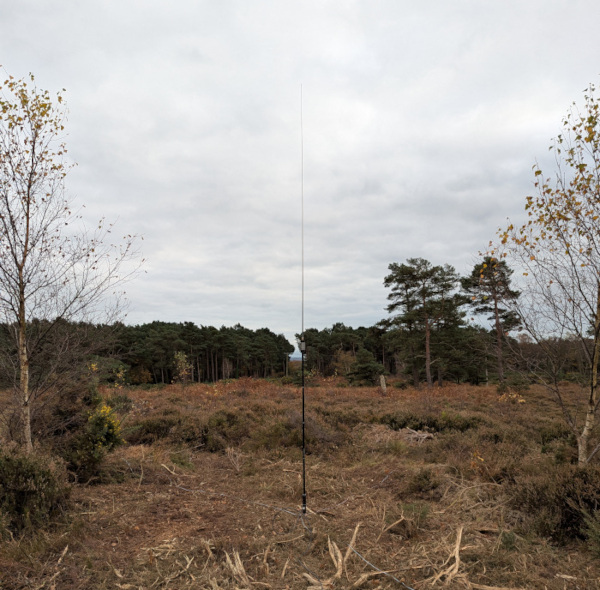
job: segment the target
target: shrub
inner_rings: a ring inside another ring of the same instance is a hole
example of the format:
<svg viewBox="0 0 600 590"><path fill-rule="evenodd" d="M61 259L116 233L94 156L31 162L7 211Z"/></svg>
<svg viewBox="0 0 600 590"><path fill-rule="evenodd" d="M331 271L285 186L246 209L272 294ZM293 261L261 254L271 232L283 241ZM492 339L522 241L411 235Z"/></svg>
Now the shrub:
<svg viewBox="0 0 600 590"><path fill-rule="evenodd" d="M557 422L553 422L542 426L539 430L540 442L542 446L547 445L556 440L563 440L575 442L575 438L571 430L567 425Z"/></svg>
<svg viewBox="0 0 600 590"><path fill-rule="evenodd" d="M65 506L69 493L64 465L49 457L35 454L25 455L14 449L0 451L0 512L2 524L11 532L19 532L28 528L44 526L58 512Z"/></svg>
<svg viewBox="0 0 600 590"><path fill-rule="evenodd" d="M584 523L583 532L587 540L589 549L596 557L600 557L600 510L596 510L591 513L585 511L583 515Z"/></svg>
<svg viewBox="0 0 600 590"><path fill-rule="evenodd" d="M407 493L417 496L428 497L435 490L439 487L441 482L432 470L427 468L423 468L416 472L407 482Z"/></svg>
<svg viewBox="0 0 600 590"><path fill-rule="evenodd" d="M358 412L354 408L346 409L339 409L326 406L316 406L314 409L316 413L320 415L324 421L336 429L340 430L344 430L348 428L352 428L363 422L363 419Z"/></svg>
<svg viewBox="0 0 600 590"><path fill-rule="evenodd" d="M253 437L253 447L258 448L262 448L271 450L280 447L298 446L301 442L301 434L295 431L289 429L287 424L283 421L275 421L267 426L258 430Z"/></svg>
<svg viewBox="0 0 600 590"><path fill-rule="evenodd" d="M187 445L193 448L199 448L205 446L207 429L206 420L201 417L192 414L187 416L168 428L167 434L174 443Z"/></svg>
<svg viewBox="0 0 600 590"><path fill-rule="evenodd" d="M119 393L115 393L107 398L105 404L111 408L120 412L129 412L133 407L133 400L126 394Z"/></svg>
<svg viewBox="0 0 600 590"><path fill-rule="evenodd" d="M512 393L520 396L530 390L531 382L529 377L519 372L508 372L505 377L505 380L497 385L497 392L501 395L503 395Z"/></svg>
<svg viewBox="0 0 600 590"><path fill-rule="evenodd" d="M220 410L211 415L207 421L205 439L206 450L213 452L225 450L228 446L238 446L243 440L249 436L250 429L247 418L238 412Z"/></svg>
<svg viewBox="0 0 600 590"><path fill-rule="evenodd" d="M429 414L420 415L409 413L388 414L381 417L379 421L394 430L400 430L404 428L432 432L458 431L463 432L478 426L481 421L478 417L464 417L459 414L450 414L444 411L439 417Z"/></svg>
<svg viewBox="0 0 600 590"><path fill-rule="evenodd" d="M179 418L170 415L166 416L163 415L146 418L135 424L130 428L125 437L130 444L151 444L161 439L167 438L171 433L172 429L179 424Z"/></svg>
<svg viewBox="0 0 600 590"><path fill-rule="evenodd" d="M585 538L591 529L590 515L595 515L600 507L600 467L594 466L579 467L567 465L556 467L536 476L520 479L513 487L513 507L520 509L527 514L526 520L530 521L532 528L539 534L560 543L577 538Z"/></svg>
<svg viewBox="0 0 600 590"><path fill-rule="evenodd" d="M65 457L69 464L69 468L75 472L79 478L89 478L97 475L100 465L106 454L110 452L122 443L120 422L115 416L112 408L105 404L91 412L83 429L71 438L65 452Z"/></svg>
<svg viewBox="0 0 600 590"><path fill-rule="evenodd" d="M129 371L129 380L132 385L139 385L148 384L152 382L152 375L148 369L144 367L140 366L134 366Z"/></svg>
<svg viewBox="0 0 600 590"><path fill-rule="evenodd" d="M300 447L302 443L302 417L300 413L292 411L280 420L273 420L266 426L253 433L252 444L255 448L262 448L273 449L279 447ZM342 433L332 431L320 423L313 416L305 416L305 442L307 446L307 452L311 453L319 447L323 448L339 444L343 441L344 437Z"/></svg>
<svg viewBox="0 0 600 590"><path fill-rule="evenodd" d="M151 444L163 438L178 444L184 444L212 452L224 451L228 447L237 447L250 437L252 412L235 410L219 410L206 418L192 415L183 416L178 413L149 417L135 424L126 435L126 440L132 444Z"/></svg>

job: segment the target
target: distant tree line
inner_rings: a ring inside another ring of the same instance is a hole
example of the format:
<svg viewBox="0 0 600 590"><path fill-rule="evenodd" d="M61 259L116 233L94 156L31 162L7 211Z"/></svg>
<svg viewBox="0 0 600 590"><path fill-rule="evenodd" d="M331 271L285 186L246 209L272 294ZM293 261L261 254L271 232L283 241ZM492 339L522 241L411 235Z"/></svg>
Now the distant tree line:
<svg viewBox="0 0 600 590"><path fill-rule="evenodd" d="M42 343L45 348L37 352L35 363L31 365L32 380L47 378L41 367L56 357L59 361L53 371L54 376L64 382L66 373L74 370L69 354L56 355L54 350L75 342L80 366L82 357L97 367L99 380L104 381L120 380L127 384L170 383L181 378L184 371L186 380L197 382L214 382L221 379L245 377L263 378L287 373L290 354L295 350L283 335L276 334L267 328L252 330L238 324L232 327L198 326L191 322L175 323L156 321L142 325L128 326L121 323L109 325L98 325L60 321L60 329L54 327L55 337ZM12 326L0 325L0 353L0 360L9 359L1 368L0 381L9 384L12 377L10 361L16 353L14 342L10 337ZM35 320L31 323L30 332L43 334L52 322ZM85 367L79 367L79 372L86 371Z"/></svg>
<svg viewBox="0 0 600 590"><path fill-rule="evenodd" d="M174 323L155 321L147 324L132 326L120 325L115 334L114 356L127 366L128 381L133 384L148 383L170 383L180 377L183 362L187 379L194 382L212 382L222 379L245 377L263 378L287 373L289 358L295 347L281 334L276 334L267 328L252 330L238 324L232 327L198 326L192 322Z"/></svg>
<svg viewBox="0 0 600 590"><path fill-rule="evenodd" d="M504 262L488 256L475 266L467 277L460 277L450 265L435 266L423 258L409 259L402 264L392 263L383 284L389 289L389 316L372 326L354 328L339 322L325 329L308 328L304 334L307 346L306 369L314 374L346 377L351 384L377 384L380 374L392 375L414 386L442 384L446 381L476 384L493 382L502 385L544 369L543 346L560 349L560 371L556 379L577 380L585 371L580 344L570 336L549 338L543 343L533 341L523 334L517 334L519 319L513 310L520 294L510 286L512 271ZM123 384L164 384L176 382L215 382L221 379L247 377L262 378L288 375L294 346L282 335L265 328L252 330L238 324L232 327L199 326L191 322L154 322L132 326L122 324L98 325L61 321L53 327L53 339L36 341L33 336L46 334L52 322L34 320L29 328L33 346L44 347L34 353L30 369L32 384L40 388L76 387L87 371L80 361L75 372L76 359L67 353L56 355L56 350L76 350L79 359L86 358L97 367L97 378L102 382L119 382ZM0 325L0 358L4 361L0 381L6 385L11 383L11 360L18 354L8 325ZM46 375L52 363L51 379Z"/></svg>

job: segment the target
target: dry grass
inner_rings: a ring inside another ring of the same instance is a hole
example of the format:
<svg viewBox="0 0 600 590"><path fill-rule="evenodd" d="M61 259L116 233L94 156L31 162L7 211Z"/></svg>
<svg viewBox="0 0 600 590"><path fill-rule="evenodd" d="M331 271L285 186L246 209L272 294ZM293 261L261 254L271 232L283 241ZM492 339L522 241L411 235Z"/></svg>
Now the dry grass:
<svg viewBox="0 0 600 590"><path fill-rule="evenodd" d="M293 443L301 397L297 388L264 381L242 380L225 383L126 391L135 404L124 422L134 439L137 425L168 417L165 427L151 444L134 444L118 449L106 462L102 484L74 488L72 510L46 531L5 542L0 551L0 577L4 589L139 589L158 588L255 589L405 588L544 589L552 590L600 588L600 566L582 541L574 540L560 547L528 530L527 516L511 506L511 486L518 480L557 462L558 442L552 440L543 454L538 432L560 421L560 414L538 389L527 395L525 405L500 402L494 388L450 386L431 392L390 388L383 398L378 388L348 388L333 380L306 389L310 432L307 465L308 514L300 513L302 455ZM429 420L437 429L389 429L385 416Z"/></svg>

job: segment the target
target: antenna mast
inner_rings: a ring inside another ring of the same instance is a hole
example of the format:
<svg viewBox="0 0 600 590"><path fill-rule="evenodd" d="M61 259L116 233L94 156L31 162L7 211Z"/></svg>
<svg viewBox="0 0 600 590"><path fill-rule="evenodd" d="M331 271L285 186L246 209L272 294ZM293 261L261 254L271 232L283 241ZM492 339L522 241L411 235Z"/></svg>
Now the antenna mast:
<svg viewBox="0 0 600 590"><path fill-rule="evenodd" d="M300 85L300 124L301 146L301 273L302 277L301 296L301 335L299 345L302 360L301 365L302 389L302 512L306 515L307 507L306 480L306 458L305 435L305 359L306 347L304 329L304 202L303 179L303 114L302 85Z"/></svg>

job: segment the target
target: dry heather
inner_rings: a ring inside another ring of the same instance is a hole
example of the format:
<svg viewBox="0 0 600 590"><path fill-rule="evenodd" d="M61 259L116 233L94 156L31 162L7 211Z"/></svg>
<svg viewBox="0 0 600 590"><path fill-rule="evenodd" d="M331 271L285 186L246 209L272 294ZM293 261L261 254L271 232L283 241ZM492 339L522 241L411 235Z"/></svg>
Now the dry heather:
<svg viewBox="0 0 600 590"><path fill-rule="evenodd" d="M73 489L69 511L47 529L5 542L0 550L1 586L6 589L141 589L158 588L239 589L424 588L531 589L600 588L599 546L593 502L600 498L598 473L591 468L580 482L571 465L574 447L557 411L539 390L533 389L521 404L515 399L500 400L493 387L449 386L430 392L389 388L384 398L376 388L349 388L328 380L307 388L307 515L301 514L300 393L297 388L267 381L240 380L207 385L103 392L122 413L127 444L107 458L101 477Z"/></svg>

